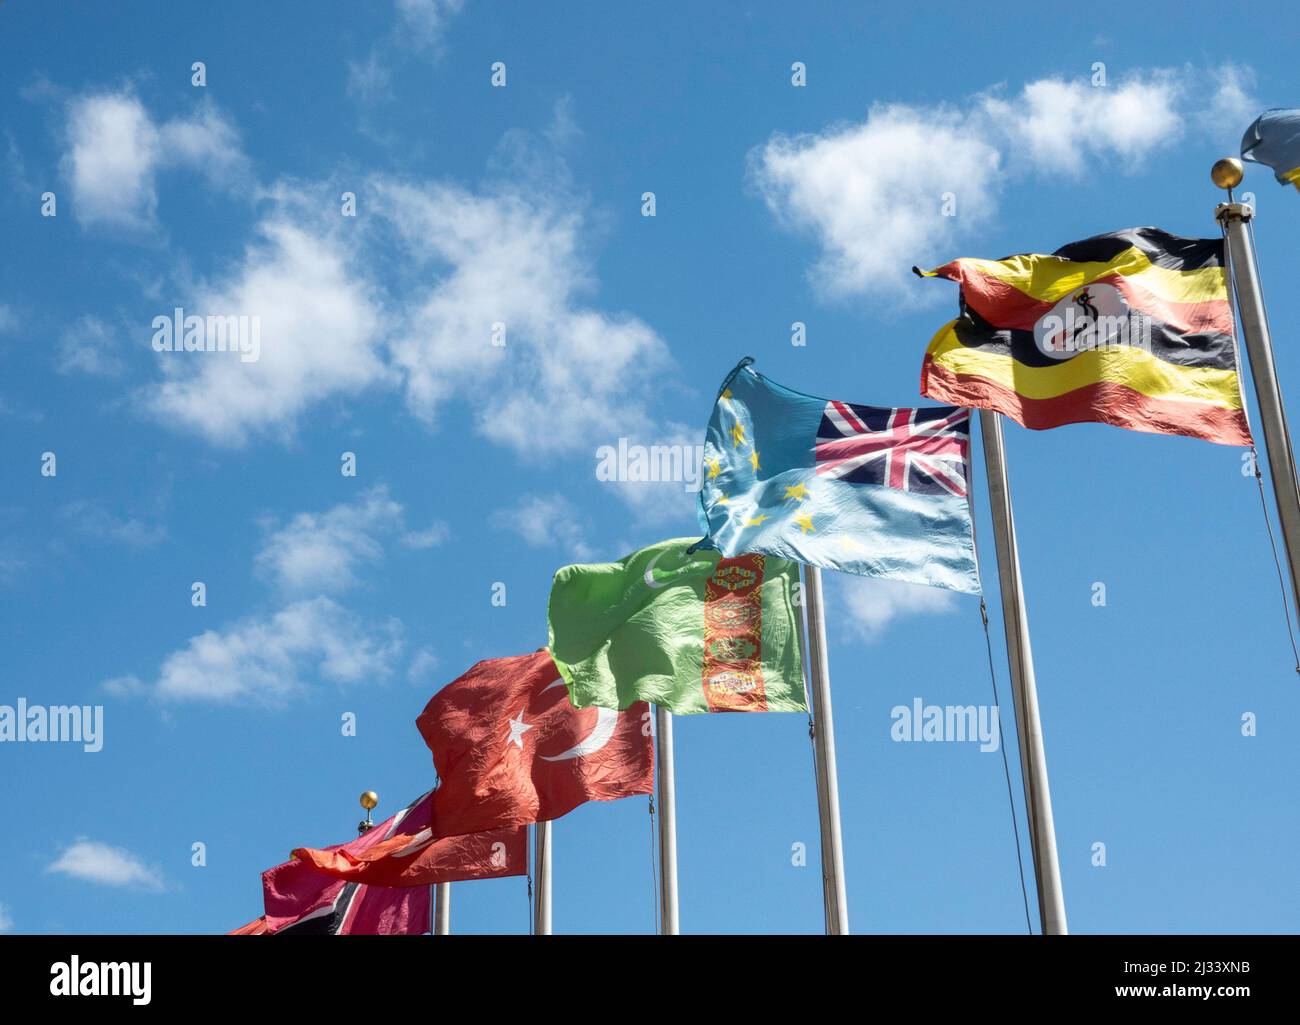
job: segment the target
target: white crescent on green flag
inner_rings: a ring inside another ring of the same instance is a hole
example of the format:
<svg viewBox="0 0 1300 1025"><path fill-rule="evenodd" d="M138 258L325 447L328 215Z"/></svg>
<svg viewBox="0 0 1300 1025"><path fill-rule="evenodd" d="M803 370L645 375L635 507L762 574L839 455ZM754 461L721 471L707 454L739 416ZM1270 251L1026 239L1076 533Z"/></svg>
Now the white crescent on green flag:
<svg viewBox="0 0 1300 1025"><path fill-rule="evenodd" d="M800 639L801 619L795 600L800 591L797 565L777 557L746 553L728 559L715 550L688 551L696 540L684 537L652 545L613 563L565 566L555 573L549 604L549 648L575 706L623 709L638 701L653 702L677 714L723 711L806 711Z"/></svg>

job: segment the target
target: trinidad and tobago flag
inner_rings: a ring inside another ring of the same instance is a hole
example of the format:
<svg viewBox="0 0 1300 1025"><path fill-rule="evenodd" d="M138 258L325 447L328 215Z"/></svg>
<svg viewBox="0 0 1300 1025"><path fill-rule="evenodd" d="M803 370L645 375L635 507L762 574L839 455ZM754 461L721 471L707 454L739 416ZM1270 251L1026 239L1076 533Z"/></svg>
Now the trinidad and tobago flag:
<svg viewBox="0 0 1300 1025"><path fill-rule="evenodd" d="M428 820L431 791L350 843L316 850L301 849L294 852L295 858L262 873L265 914L237 930L233 934L420 934L430 931L430 884L526 874L527 842L524 827L434 840L415 823ZM351 869L375 849L396 843L397 849L372 870ZM342 865L342 871L328 871Z"/></svg>

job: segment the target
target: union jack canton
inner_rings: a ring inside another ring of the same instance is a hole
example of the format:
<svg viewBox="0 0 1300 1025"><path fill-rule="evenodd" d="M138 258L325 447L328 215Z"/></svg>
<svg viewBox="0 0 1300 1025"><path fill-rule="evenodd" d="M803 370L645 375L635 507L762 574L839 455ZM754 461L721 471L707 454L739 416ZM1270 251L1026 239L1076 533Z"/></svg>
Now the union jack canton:
<svg viewBox="0 0 1300 1025"><path fill-rule="evenodd" d="M922 494L966 496L970 422L970 410L953 407L897 408L875 407L836 401L827 401L816 439L817 475L857 484L876 484Z"/></svg>

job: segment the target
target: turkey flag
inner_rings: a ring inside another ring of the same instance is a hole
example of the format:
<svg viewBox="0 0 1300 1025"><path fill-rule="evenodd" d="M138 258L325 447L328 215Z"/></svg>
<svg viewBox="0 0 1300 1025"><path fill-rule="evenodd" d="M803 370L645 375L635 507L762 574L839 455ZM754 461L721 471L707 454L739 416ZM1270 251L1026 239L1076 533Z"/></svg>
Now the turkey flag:
<svg viewBox="0 0 1300 1025"><path fill-rule="evenodd" d="M526 857L526 824L560 817L582 803L652 793L653 753L648 704L637 702L624 711L571 706L566 686L546 649L530 655L482 661L436 694L416 722L433 754L441 785L386 823L382 840L354 843L335 848L294 850L294 857L333 877L374 885L408 887L458 879L523 874Z"/></svg>
<svg viewBox="0 0 1300 1025"><path fill-rule="evenodd" d="M621 712L607 708L575 708L548 650L542 649L534 654L482 661L434 695L416 723L431 751L441 783L433 793L433 829L437 836L459 835L559 818L587 800L609 800L653 792L653 749L649 705L640 701Z"/></svg>

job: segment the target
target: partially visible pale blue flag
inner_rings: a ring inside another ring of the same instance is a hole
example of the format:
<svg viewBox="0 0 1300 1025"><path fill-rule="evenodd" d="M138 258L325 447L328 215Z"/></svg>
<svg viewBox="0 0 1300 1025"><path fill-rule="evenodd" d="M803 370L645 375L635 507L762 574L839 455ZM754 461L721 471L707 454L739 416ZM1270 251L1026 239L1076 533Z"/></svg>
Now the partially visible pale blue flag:
<svg viewBox="0 0 1300 1025"><path fill-rule="evenodd" d="M748 358L735 369L720 392L707 429L700 515L705 547L717 548L728 558L744 552L763 553L830 569L980 594L967 484L970 411L959 407L881 408L816 398L782 387L750 368Z"/></svg>
<svg viewBox="0 0 1300 1025"><path fill-rule="evenodd" d="M1247 130L1242 140L1241 153L1243 159L1260 163L1270 167L1281 184L1293 183L1300 190L1300 109L1278 109L1266 110Z"/></svg>

